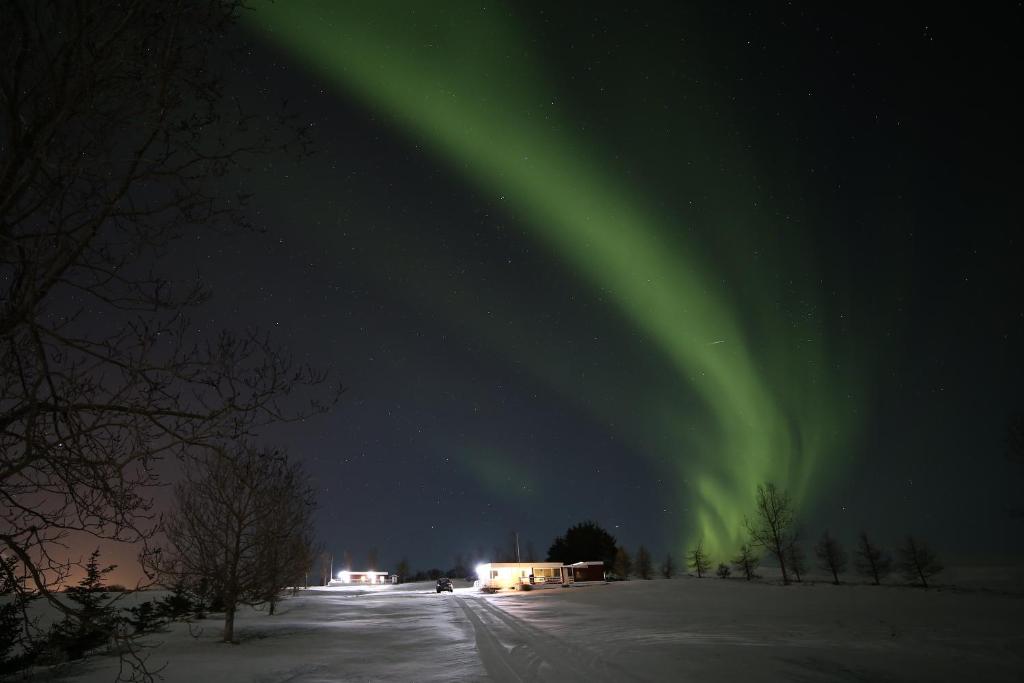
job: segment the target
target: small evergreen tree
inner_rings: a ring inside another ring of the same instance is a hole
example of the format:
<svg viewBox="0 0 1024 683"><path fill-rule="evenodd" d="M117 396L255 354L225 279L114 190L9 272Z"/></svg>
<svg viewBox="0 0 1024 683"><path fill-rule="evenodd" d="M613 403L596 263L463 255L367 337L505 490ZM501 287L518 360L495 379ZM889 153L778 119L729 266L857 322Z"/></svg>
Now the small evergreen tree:
<svg viewBox="0 0 1024 683"><path fill-rule="evenodd" d="M17 577L18 560L14 557L0 558L0 676L17 671L31 664L37 652L37 645L31 636L35 628L34 622L27 617L30 603L36 598L36 594L26 590L23 580Z"/></svg>
<svg viewBox="0 0 1024 683"><path fill-rule="evenodd" d="M171 593L156 602L156 613L159 618L175 621L192 614L196 607L183 581L177 579L171 587Z"/></svg>
<svg viewBox="0 0 1024 683"><path fill-rule="evenodd" d="M806 573L806 557L803 549L799 544L794 541L786 551L786 564L792 572L796 582L802 582L802 575Z"/></svg>
<svg viewBox="0 0 1024 683"><path fill-rule="evenodd" d="M753 550L751 544L745 544L741 547L739 555L732 560L733 564L738 570L742 572L746 580L750 581L756 576L755 571L760 562L760 558Z"/></svg>
<svg viewBox="0 0 1024 683"><path fill-rule="evenodd" d="M134 634L143 634L161 630L167 621L159 615L159 610L156 603L152 601L146 601L125 610L129 615L126 619L127 623L131 626Z"/></svg>
<svg viewBox="0 0 1024 683"><path fill-rule="evenodd" d="M719 563L716 573L719 578L724 579L729 578L731 571L729 566L724 563Z"/></svg>
<svg viewBox="0 0 1024 683"><path fill-rule="evenodd" d="M624 547L617 547L613 568L615 573L623 580L628 580L633 571L633 564L632 559Z"/></svg>
<svg viewBox="0 0 1024 683"><path fill-rule="evenodd" d="M664 578L669 579L674 577L676 570L671 553L667 553L665 558L661 566L661 573Z"/></svg>
<svg viewBox="0 0 1024 683"><path fill-rule="evenodd" d="M688 566L696 571L698 578L703 578L704 574L708 573L711 563L703 547L703 539L697 545L690 553L688 557Z"/></svg>
<svg viewBox="0 0 1024 683"><path fill-rule="evenodd" d="M111 565L101 569L99 565L99 552L98 548L91 555L86 567L86 574L75 587L69 588L66 592L67 596L75 605L73 612L52 628L49 642L71 660L80 659L90 651L98 648L109 642L115 634L119 620L103 585L103 577L115 569L117 565Z"/></svg>
<svg viewBox="0 0 1024 683"><path fill-rule="evenodd" d="M855 566L859 574L871 578L874 585L879 585L884 578L889 574L892 564L891 557L880 548L871 543L865 531L860 533L856 555Z"/></svg>
<svg viewBox="0 0 1024 683"><path fill-rule="evenodd" d="M815 547L815 553L818 559L820 568L829 571L833 576L833 584L839 585L839 574L845 571L848 561L846 553L839 542L835 538L831 537L827 529Z"/></svg>
<svg viewBox="0 0 1024 683"><path fill-rule="evenodd" d="M647 580L651 578L653 571L653 567L651 557L649 552L643 544L637 550L635 563L637 576L642 579Z"/></svg>
<svg viewBox="0 0 1024 683"><path fill-rule="evenodd" d="M899 550L899 557L897 568L908 582L914 583L919 581L924 588L928 589L928 579L941 572L944 568L935 553L923 542L911 536L907 536L903 545Z"/></svg>

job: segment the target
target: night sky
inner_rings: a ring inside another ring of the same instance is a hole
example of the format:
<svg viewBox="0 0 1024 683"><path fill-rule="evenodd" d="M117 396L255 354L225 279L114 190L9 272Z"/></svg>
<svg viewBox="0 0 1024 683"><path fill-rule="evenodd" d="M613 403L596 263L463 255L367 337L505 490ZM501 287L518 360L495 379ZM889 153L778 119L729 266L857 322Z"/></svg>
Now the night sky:
<svg viewBox="0 0 1024 683"><path fill-rule="evenodd" d="M185 276L198 268L217 294L194 318L199 329L261 325L301 358L338 375L348 390L333 412L266 436L304 461L319 491L318 534L336 558L348 551L360 567L373 547L389 570L404 556L414 568L451 567L456 554L488 560L514 530L541 560L554 537L576 522L593 518L631 550L644 543L657 557L703 538L716 562L734 554L758 483L773 480L796 497L806 541L828 528L850 543L861 528L892 545L908 532L922 535L950 560L1002 557L1019 552L1022 465L1005 457L1007 416L1022 410L1021 187L1021 4L966 11L842 8L806 3L642 3L300 2L257 3L241 24L242 61L229 75L229 89L251 108L271 110L283 100L311 129L316 154L301 161L270 157L235 184L253 193L252 218L265 232L242 238L196 233L168 259Z"/></svg>

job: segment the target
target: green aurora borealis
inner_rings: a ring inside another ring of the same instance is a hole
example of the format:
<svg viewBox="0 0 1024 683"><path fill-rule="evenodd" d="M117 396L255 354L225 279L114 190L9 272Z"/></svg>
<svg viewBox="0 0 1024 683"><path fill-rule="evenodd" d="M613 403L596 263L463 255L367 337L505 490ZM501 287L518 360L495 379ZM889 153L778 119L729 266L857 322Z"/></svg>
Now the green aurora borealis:
<svg viewBox="0 0 1024 683"><path fill-rule="evenodd" d="M722 145L739 168L732 183L715 183L711 205L719 208L698 226L686 225L656 197L658 192L622 172L623 164L601 139L581 125L574 104L519 21L504 9L444 3L442 9L405 3L280 2L261 4L249 19L253 27L306 66L385 117L413 143L428 148L478 191L515 210L535 241L578 278L605 296L634 330L656 348L672 371L629 416L602 400L587 401L590 410L626 424L630 435L660 434L657 450L641 449L669 469L676 499L688 502L673 522L679 533L676 550L699 536L716 556L737 547L757 483L772 480L788 489L802 505L825 493L829 479L839 475L849 454L859 389L851 378L852 357L831 339L821 296L810 287L816 280L811 249L773 243L764 212L756 209L762 191L747 179L760 164L694 103L694 111L643 111L643 102L624 116L648 121L647 137L671 124L676 158L707 159ZM517 357L527 369L575 400L616 392L597 377L584 382L560 373L558 357ZM505 355L518 354L504 343L500 328L473 331ZM713 240L763 245L754 260L748 248L709 249ZM678 182L711 182L680 162ZM521 305L508 312L529 326L529 309ZM471 468L485 485L488 478L480 464ZM482 445L501 453L501 444Z"/></svg>

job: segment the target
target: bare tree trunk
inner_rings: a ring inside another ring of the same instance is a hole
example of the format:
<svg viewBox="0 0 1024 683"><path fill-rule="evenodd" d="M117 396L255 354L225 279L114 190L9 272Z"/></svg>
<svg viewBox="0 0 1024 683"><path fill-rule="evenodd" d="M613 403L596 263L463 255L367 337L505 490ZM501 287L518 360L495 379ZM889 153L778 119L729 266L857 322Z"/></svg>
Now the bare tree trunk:
<svg viewBox="0 0 1024 683"><path fill-rule="evenodd" d="M913 564L915 571L921 582L923 587L927 590L928 585L923 566L918 556L915 555L913 559Z"/></svg>
<svg viewBox="0 0 1024 683"><path fill-rule="evenodd" d="M223 642L230 643L234 643L234 623L236 608L234 603L234 599L231 599L225 608L225 616L223 634Z"/></svg>
<svg viewBox="0 0 1024 683"><path fill-rule="evenodd" d="M772 549L779 562L784 585L789 585L790 582L788 577L785 560L786 548L784 543L775 529L776 522L772 520L772 525L774 548Z"/></svg>

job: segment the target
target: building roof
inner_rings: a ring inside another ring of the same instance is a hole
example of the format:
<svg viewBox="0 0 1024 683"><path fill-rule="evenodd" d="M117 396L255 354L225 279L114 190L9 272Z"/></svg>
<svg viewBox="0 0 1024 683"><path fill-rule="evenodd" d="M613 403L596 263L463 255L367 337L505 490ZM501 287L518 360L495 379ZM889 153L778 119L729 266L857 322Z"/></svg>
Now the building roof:
<svg viewBox="0 0 1024 683"><path fill-rule="evenodd" d="M559 562L521 562L517 563L483 563L479 566L483 566L491 568L522 568L526 569L535 567L538 568L560 568L565 565Z"/></svg>

